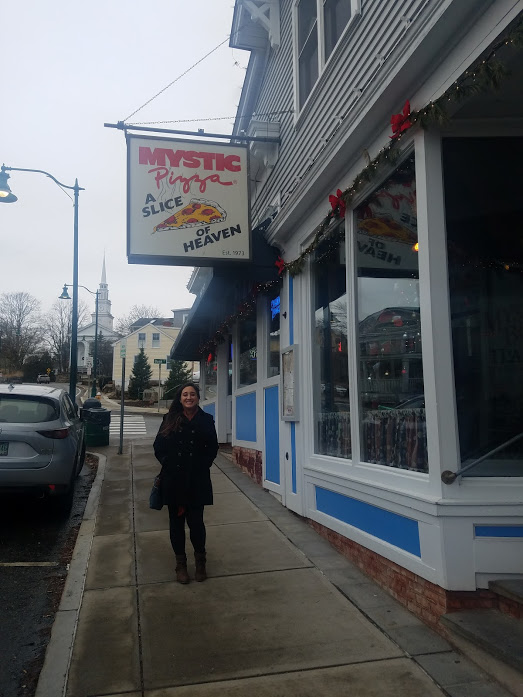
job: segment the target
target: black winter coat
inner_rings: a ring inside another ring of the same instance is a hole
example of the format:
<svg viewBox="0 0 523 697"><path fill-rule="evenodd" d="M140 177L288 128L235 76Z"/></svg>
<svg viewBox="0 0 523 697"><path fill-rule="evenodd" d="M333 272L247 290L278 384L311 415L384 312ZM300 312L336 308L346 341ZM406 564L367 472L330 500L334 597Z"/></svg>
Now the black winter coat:
<svg viewBox="0 0 523 697"><path fill-rule="evenodd" d="M191 420L182 415L181 431L172 431L167 437L160 433L167 416L163 420L153 446L156 457L162 465L161 476L161 488L163 503L181 506L213 505L213 493L209 470L218 452L218 443L213 417L199 408L197 412Z"/></svg>

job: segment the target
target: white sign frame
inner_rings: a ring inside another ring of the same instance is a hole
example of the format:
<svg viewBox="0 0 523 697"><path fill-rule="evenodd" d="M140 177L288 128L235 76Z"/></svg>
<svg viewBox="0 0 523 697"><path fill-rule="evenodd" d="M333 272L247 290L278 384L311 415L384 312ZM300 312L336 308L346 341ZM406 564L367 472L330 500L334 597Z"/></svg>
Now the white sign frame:
<svg viewBox="0 0 523 697"><path fill-rule="evenodd" d="M250 223L249 166L249 150L247 145L188 139L127 134L127 254L129 263L148 264L203 266L247 262L252 261L252 248Z"/></svg>

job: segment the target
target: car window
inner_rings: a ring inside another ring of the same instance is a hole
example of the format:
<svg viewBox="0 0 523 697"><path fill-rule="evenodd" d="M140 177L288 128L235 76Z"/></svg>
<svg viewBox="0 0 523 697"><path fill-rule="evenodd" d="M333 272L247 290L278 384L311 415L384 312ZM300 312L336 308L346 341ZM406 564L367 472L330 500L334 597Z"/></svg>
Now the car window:
<svg viewBox="0 0 523 697"><path fill-rule="evenodd" d="M63 406L66 416L69 420L73 420L77 418L77 415L74 408L69 395L65 394L63 396Z"/></svg>
<svg viewBox="0 0 523 697"><path fill-rule="evenodd" d="M56 405L52 402L47 400L15 397L0 397L0 423L37 423L55 420L58 416Z"/></svg>

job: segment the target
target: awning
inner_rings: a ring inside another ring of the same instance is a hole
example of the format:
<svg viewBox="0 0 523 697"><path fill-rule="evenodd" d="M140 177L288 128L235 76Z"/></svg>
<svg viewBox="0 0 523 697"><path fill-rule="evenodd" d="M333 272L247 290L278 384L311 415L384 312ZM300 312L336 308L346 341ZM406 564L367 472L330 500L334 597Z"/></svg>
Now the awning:
<svg viewBox="0 0 523 697"><path fill-rule="evenodd" d="M199 347L213 336L226 317L232 315L245 297L249 294L255 284L278 280L278 271L275 264L280 250L268 244L263 234L273 220L269 218L252 230L252 241L253 261L247 264L239 263L212 267L212 275L204 289L196 299L187 318L171 350L171 359L189 361L200 360Z"/></svg>

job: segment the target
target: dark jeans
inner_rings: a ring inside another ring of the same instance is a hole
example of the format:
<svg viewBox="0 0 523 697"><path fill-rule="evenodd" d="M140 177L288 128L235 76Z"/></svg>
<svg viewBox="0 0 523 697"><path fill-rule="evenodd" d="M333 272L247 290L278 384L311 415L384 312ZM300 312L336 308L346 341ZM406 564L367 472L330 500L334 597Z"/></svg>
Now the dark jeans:
<svg viewBox="0 0 523 697"><path fill-rule="evenodd" d="M178 506L172 505L168 505L170 525L170 539L175 555L181 555L185 554L185 521L187 521L190 533L190 538L195 552L200 553L205 553L206 531L203 519L204 506L188 508L183 515L177 515L178 511Z"/></svg>

